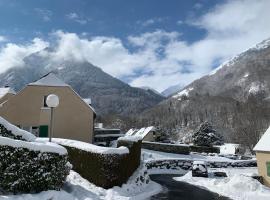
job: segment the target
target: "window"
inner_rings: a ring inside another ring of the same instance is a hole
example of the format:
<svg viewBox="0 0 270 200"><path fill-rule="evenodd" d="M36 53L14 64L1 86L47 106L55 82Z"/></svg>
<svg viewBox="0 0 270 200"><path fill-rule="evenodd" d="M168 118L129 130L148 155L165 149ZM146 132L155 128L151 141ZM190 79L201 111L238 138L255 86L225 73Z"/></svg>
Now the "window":
<svg viewBox="0 0 270 200"><path fill-rule="evenodd" d="M270 177L270 162L266 162L267 176Z"/></svg>
<svg viewBox="0 0 270 200"><path fill-rule="evenodd" d="M43 107L48 107L48 105L46 103L47 95L43 97Z"/></svg>

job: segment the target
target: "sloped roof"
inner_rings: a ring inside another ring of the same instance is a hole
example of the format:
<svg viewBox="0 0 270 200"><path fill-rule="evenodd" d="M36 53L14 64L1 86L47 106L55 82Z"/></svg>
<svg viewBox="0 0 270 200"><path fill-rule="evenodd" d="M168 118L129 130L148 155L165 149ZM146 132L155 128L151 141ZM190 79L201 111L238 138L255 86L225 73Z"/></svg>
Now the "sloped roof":
<svg viewBox="0 0 270 200"><path fill-rule="evenodd" d="M270 126L263 135L259 141L256 145L253 150L256 151L270 151Z"/></svg>
<svg viewBox="0 0 270 200"><path fill-rule="evenodd" d="M51 73L49 73L47 74L40 79L36 81L29 84L27 85L42 86L59 86L57 87L70 86L58 78L55 74Z"/></svg>
<svg viewBox="0 0 270 200"><path fill-rule="evenodd" d="M10 94L16 94L16 93L12 88L8 87L3 87L5 88L0 88L0 98L2 98L4 96L9 93Z"/></svg>
<svg viewBox="0 0 270 200"><path fill-rule="evenodd" d="M131 129L124 135L129 136L138 136L143 139L150 131L154 131L155 129L155 127L153 126L149 126L151 127L144 127L138 130L136 129Z"/></svg>
<svg viewBox="0 0 270 200"><path fill-rule="evenodd" d="M134 134L135 132L136 134L137 129L130 129L129 131L125 133L125 136L130 136Z"/></svg>
<svg viewBox="0 0 270 200"><path fill-rule="evenodd" d="M85 104L96 114L95 110L92 106L88 104L88 102L81 98L81 97L71 86L67 84L56 76L54 73L50 72L38 80L34 82L27 84L30 86L46 86L63 87L68 87L79 97L81 101ZM89 102L89 99L88 100Z"/></svg>

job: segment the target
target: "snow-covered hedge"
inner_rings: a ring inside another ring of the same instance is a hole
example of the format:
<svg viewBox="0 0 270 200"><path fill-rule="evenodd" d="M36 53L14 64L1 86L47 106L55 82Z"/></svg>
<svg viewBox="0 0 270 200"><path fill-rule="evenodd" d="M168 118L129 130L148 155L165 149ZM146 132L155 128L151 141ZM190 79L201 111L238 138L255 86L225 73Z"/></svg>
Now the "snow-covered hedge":
<svg viewBox="0 0 270 200"><path fill-rule="evenodd" d="M60 190L71 168L71 166L68 161L67 152L65 148L53 143L36 141L35 136L12 125L2 118L0 118L0 193L34 193L47 190Z"/></svg>
<svg viewBox="0 0 270 200"><path fill-rule="evenodd" d="M4 118L0 117L0 136L7 137L14 139L22 140L27 141L33 141L37 138L34 135L24 130L20 129L16 126L12 124L11 124L7 121Z"/></svg>
<svg viewBox="0 0 270 200"><path fill-rule="evenodd" d="M121 141L117 148L102 147L87 143L64 139L53 138L52 141L64 146L68 150L69 160L73 166L73 170L80 174L84 178L98 186L105 188L110 188L114 186L120 186L125 183L138 167L140 163L141 141L135 142L137 141ZM39 139L40 141L44 141L44 139Z"/></svg>

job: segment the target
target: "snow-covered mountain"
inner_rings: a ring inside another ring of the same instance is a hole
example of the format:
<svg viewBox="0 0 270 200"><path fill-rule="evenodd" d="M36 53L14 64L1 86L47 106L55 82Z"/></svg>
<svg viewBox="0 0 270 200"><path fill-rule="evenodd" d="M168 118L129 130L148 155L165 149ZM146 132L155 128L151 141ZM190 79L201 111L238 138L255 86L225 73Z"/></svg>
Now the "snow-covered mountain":
<svg viewBox="0 0 270 200"><path fill-rule="evenodd" d="M125 116L139 113L146 109L155 105L165 98L150 90L146 90L132 87L125 83L111 76L92 64L87 62L63 61L54 61L45 56L44 58L44 52L40 51L25 58L24 61L25 65L12 68L4 73L0 74L0 86L9 85L18 91L27 84L39 78L45 74L51 71L55 73L67 83L71 85L83 98L91 98L92 103L98 114L103 115L123 115ZM45 49L47 55L50 49Z"/></svg>
<svg viewBox="0 0 270 200"><path fill-rule="evenodd" d="M176 93L185 87L183 86L185 85L179 84L172 86L168 88L161 92L162 95L166 97L168 97Z"/></svg>
<svg viewBox="0 0 270 200"><path fill-rule="evenodd" d="M173 138L178 138L190 132L193 132L203 121L210 121L227 139L231 140L237 138L241 132L246 132L252 129L254 133L263 132L270 124L270 101L268 100L270 96L270 39L264 41L259 44L236 56L213 71L208 75L196 80L166 100L149 110L143 113L142 122L146 121L151 124L157 124L169 134L176 136Z"/></svg>
<svg viewBox="0 0 270 200"><path fill-rule="evenodd" d="M252 94L262 94L266 97L270 95L270 39L269 39L262 42L242 53L236 56L227 62L224 63L214 70L208 75L201 78L195 81L189 85L179 92L181 97L182 91L189 91L188 94L190 95L199 94L203 95L208 94L212 96L216 96L218 95L222 96L231 97L235 99L240 101L244 101ZM173 96L177 98L180 96L176 94Z"/></svg>

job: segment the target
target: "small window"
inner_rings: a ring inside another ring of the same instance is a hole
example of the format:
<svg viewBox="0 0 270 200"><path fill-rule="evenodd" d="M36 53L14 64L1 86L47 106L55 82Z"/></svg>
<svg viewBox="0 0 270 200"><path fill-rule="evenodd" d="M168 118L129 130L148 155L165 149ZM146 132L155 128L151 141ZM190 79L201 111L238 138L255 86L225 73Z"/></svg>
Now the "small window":
<svg viewBox="0 0 270 200"><path fill-rule="evenodd" d="M47 96L48 95L44 96L43 101L43 107L48 107L47 103L46 102Z"/></svg>
<svg viewBox="0 0 270 200"><path fill-rule="evenodd" d="M270 177L270 162L266 162L267 174L268 177Z"/></svg>

